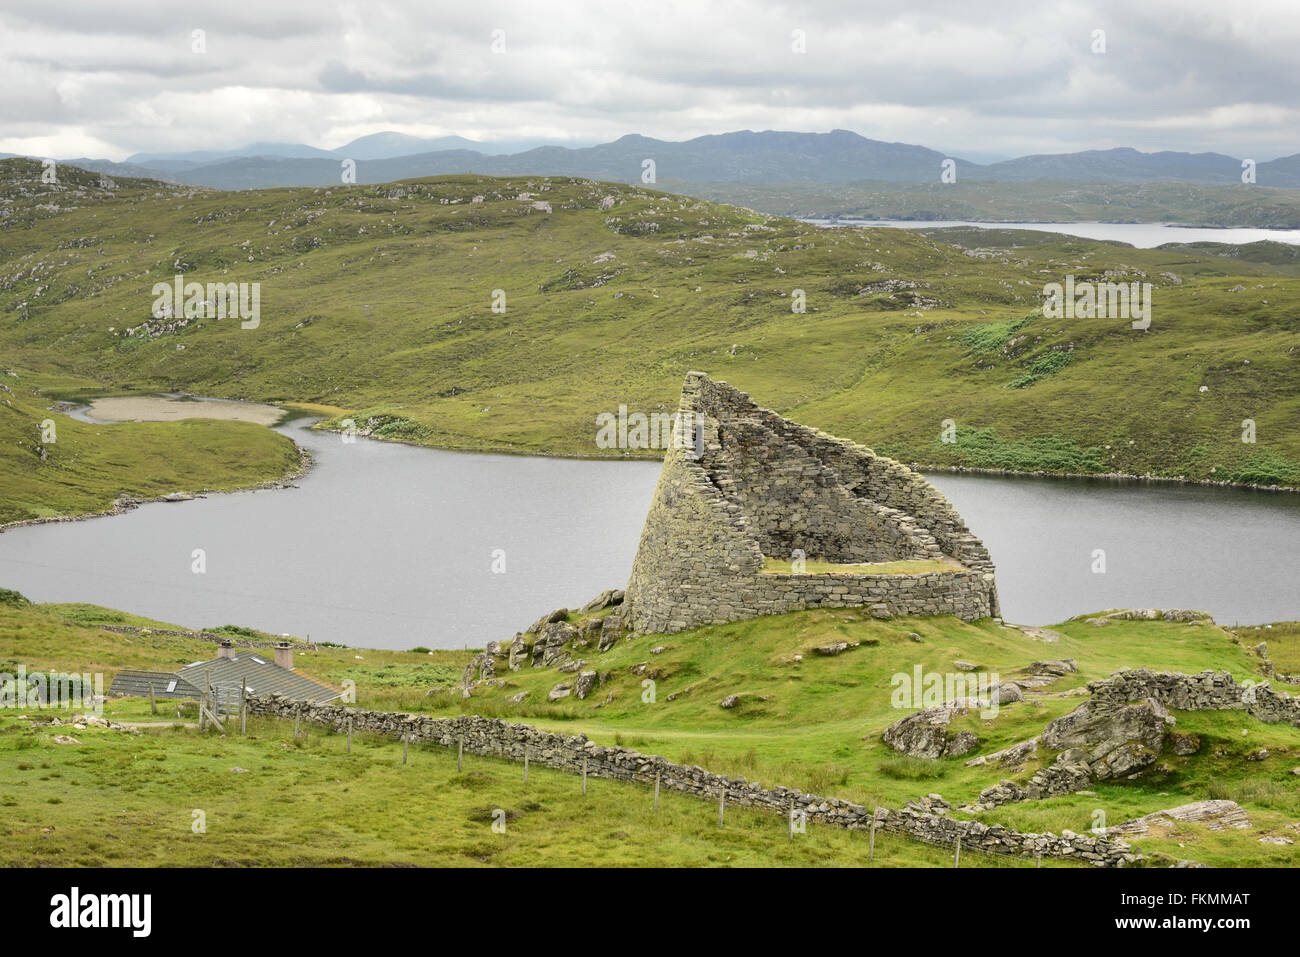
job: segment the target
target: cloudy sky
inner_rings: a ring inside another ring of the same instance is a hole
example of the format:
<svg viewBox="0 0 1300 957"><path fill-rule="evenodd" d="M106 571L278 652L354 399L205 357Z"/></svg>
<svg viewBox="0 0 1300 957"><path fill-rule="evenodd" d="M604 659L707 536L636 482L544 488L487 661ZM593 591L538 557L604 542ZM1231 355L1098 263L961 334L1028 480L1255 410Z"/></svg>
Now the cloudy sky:
<svg viewBox="0 0 1300 957"><path fill-rule="evenodd" d="M1300 4L1292 0L1174 0L982 2L762 2L758 0L596 0L439 0L332 2L317 0L160 1L6 0L0 12L0 151L44 156L122 159L135 152L234 148L253 141L294 141L332 149L367 133L391 130L425 136L457 134L479 140L546 140L562 144L602 142L630 132L670 139L741 129L853 130L868 137L916 143L975 159L1126 145L1144 149L1208 150L1263 160L1300 152ZM1093 52L1097 30L1104 30L1105 53ZM195 30L203 31L205 52L195 52ZM800 30L806 52L795 52Z"/></svg>

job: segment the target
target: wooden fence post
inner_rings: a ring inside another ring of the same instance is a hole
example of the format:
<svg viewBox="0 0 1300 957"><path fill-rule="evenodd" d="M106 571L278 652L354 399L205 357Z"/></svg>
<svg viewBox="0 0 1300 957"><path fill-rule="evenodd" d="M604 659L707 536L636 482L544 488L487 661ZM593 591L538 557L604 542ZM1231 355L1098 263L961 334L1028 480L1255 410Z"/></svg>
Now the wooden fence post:
<svg viewBox="0 0 1300 957"><path fill-rule="evenodd" d="M528 783L529 767L529 753L527 747L524 748L524 783Z"/></svg>
<svg viewBox="0 0 1300 957"><path fill-rule="evenodd" d="M654 793L653 810L657 812L659 805L660 784L661 776L661 771L656 771L654 787Z"/></svg>
<svg viewBox="0 0 1300 957"><path fill-rule="evenodd" d="M961 837L960 834L957 838L955 849L955 853L954 868L958 868L960 865L961 841Z"/></svg>
<svg viewBox="0 0 1300 957"><path fill-rule="evenodd" d="M346 753L350 754L351 748L353 729L353 717L349 714L347 721L347 738Z"/></svg>
<svg viewBox="0 0 1300 957"><path fill-rule="evenodd" d="M793 842L794 832L795 809L793 796L790 799L788 818L788 839Z"/></svg>
<svg viewBox="0 0 1300 957"><path fill-rule="evenodd" d="M585 796L587 792L588 759L586 755L584 754L582 762L582 794Z"/></svg>
<svg viewBox="0 0 1300 957"><path fill-rule="evenodd" d="M720 830L724 824L725 803L726 797L726 788L720 790L718 814L718 826Z"/></svg>
<svg viewBox="0 0 1300 957"><path fill-rule="evenodd" d="M157 715L157 707L155 697L153 681L148 681L151 714Z"/></svg>
<svg viewBox="0 0 1300 957"><path fill-rule="evenodd" d="M462 734L458 739L458 745L457 768L458 773L462 771L463 765L463 760L464 738Z"/></svg>
<svg viewBox="0 0 1300 957"><path fill-rule="evenodd" d="M877 828L877 823L874 819L870 829L869 840L869 849L868 862L871 863L874 858L874 850Z"/></svg>
<svg viewBox="0 0 1300 957"><path fill-rule="evenodd" d="M409 731L403 735L403 759L402 761L403 765L407 764L410 736Z"/></svg>

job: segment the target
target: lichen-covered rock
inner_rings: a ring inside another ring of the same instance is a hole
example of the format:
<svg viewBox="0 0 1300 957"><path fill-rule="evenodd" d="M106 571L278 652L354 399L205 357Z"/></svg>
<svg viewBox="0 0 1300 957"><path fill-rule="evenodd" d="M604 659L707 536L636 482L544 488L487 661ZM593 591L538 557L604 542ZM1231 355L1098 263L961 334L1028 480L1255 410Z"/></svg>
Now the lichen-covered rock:
<svg viewBox="0 0 1300 957"><path fill-rule="evenodd" d="M1231 800L1205 800L1155 812L1106 829L1105 833L1138 836L1163 836L1173 829L1180 823L1198 823L1206 825L1209 830L1218 831L1230 828L1241 829L1250 828L1251 822L1245 810Z"/></svg>
<svg viewBox="0 0 1300 957"><path fill-rule="evenodd" d="M1003 682L994 692L996 704L1001 705L1023 701L1023 693L1021 687L1017 684L1013 682Z"/></svg>
<svg viewBox="0 0 1300 957"><path fill-rule="evenodd" d="M549 692L547 698L548 702L554 702L570 695L572 691L572 685L565 683L559 683Z"/></svg>
<svg viewBox="0 0 1300 957"><path fill-rule="evenodd" d="M622 603L624 592L620 589L612 588L604 591L579 609L579 613L589 613Z"/></svg>
<svg viewBox="0 0 1300 957"><path fill-rule="evenodd" d="M1175 720L1158 700L1150 698L1127 705L1094 699L1085 702L1073 711L1049 723L1041 735L1042 744L1054 750L1082 748L1088 751L1092 761L1100 760L1121 746L1134 743L1155 754L1161 750L1167 732Z"/></svg>
<svg viewBox="0 0 1300 957"><path fill-rule="evenodd" d="M934 758L963 755L978 746L978 738L969 730L954 735L949 728L953 716L966 714L969 708L946 704L916 712L898 720L887 728L882 735L884 742L896 751L915 757Z"/></svg>
<svg viewBox="0 0 1300 957"><path fill-rule="evenodd" d="M574 685L574 694L577 699L585 699L592 689L597 683L598 674L595 670L586 670L579 673Z"/></svg>
<svg viewBox="0 0 1300 957"><path fill-rule="evenodd" d="M532 662L534 667L552 667L563 663L572 657L563 647L574 639L577 633L576 627L561 620L544 624L532 648Z"/></svg>
<svg viewBox="0 0 1300 957"><path fill-rule="evenodd" d="M508 659L508 666L511 671L519 671L528 661L531 655L531 648L522 633L518 633L509 646Z"/></svg>

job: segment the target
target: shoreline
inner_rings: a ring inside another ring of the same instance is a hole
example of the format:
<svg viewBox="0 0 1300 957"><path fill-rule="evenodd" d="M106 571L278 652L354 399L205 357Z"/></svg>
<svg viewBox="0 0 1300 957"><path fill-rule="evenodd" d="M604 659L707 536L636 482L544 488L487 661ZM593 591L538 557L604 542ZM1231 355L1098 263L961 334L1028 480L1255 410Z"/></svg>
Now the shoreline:
<svg viewBox="0 0 1300 957"><path fill-rule="evenodd" d="M921 464L900 461L899 463L919 473L943 473L983 475L1010 478L1085 479L1160 484L1193 485L1275 493L1300 493L1300 487L1272 485L1267 486L1219 480L1144 475L1116 472L1103 473L1032 471L1022 471L973 467L956 465ZM611 455L540 451L509 448L488 448L426 443L368 435L362 437L376 441L442 451L612 462L662 461L663 454L633 455ZM342 434L342 430L313 426L312 430Z"/></svg>
<svg viewBox="0 0 1300 957"><path fill-rule="evenodd" d="M975 475L1002 478L1093 480L1115 483L1188 485L1280 494L1300 493L1300 487L1272 485L1266 486L1216 480L1144 475L1118 472L1106 473L1027 471L907 462L899 462L919 474ZM481 447L447 444L433 444L363 434L365 439L438 451L519 456L601 462L662 462L663 454L628 455L587 454L572 452L553 452L505 447ZM122 494L105 510L74 515L48 516L0 524L0 534L12 529L36 525L88 520L124 514L143 504L181 501L170 497L175 492L147 499L138 499ZM295 441L299 459L298 465L280 478L245 487L224 489L201 489L185 493L195 497L287 488L307 474L315 463L310 451ZM286 402L282 407L269 402L192 396L200 400L272 406L283 409L283 414L273 425L244 419L274 430L317 413L291 406L301 403ZM68 407L50 409L65 414L75 411L87 412L94 400L77 404L55 399L55 405ZM319 422L328 421L322 416L317 423L305 426L307 430L343 435L342 429L320 428Z"/></svg>
<svg viewBox="0 0 1300 957"><path fill-rule="evenodd" d="M135 498L122 492L107 510L72 515L48 516L0 524L0 535L12 529L37 525L72 522L123 515L142 505L165 502L176 503L191 500L171 498L174 492L146 499ZM201 489L185 493L193 498L288 488L308 473L315 463L310 451L294 442L298 455L298 464L279 479L269 480L243 487L220 489Z"/></svg>

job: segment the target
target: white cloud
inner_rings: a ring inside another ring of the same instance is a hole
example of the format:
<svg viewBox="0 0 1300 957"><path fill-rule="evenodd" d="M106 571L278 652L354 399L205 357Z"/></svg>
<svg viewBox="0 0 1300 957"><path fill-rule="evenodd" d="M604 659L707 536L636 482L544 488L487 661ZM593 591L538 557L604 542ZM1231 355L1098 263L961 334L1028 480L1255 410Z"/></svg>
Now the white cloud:
<svg viewBox="0 0 1300 957"><path fill-rule="evenodd" d="M1143 4L1054 0L997 3L828 1L789 5L758 0L540 3L523 0L345 2L222 0L181 5L146 0L108 6L61 0L9 0L0 17L1 151L23 152L33 143L64 157L91 152L118 160L133 152L222 148L260 140L294 140L330 148L361 134L386 130L487 139L609 140L631 131L673 140L736 129L854 130L873 138L921 143L954 152L1045 152L1127 145L1145 149L1211 150L1266 158L1300 151L1292 135L1300 89L1293 53L1300 41L1300 6L1281 0L1224 5L1214 0L1155 0ZM1106 30L1107 53L1097 56L1090 49L1094 29ZM808 53L791 52L791 30L804 30ZM193 29L205 30L207 53L191 52ZM506 52L492 53L492 30L505 30Z"/></svg>

